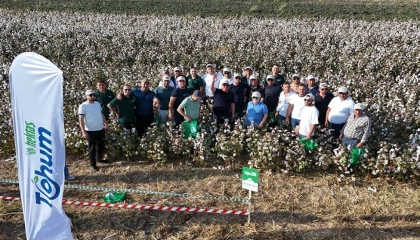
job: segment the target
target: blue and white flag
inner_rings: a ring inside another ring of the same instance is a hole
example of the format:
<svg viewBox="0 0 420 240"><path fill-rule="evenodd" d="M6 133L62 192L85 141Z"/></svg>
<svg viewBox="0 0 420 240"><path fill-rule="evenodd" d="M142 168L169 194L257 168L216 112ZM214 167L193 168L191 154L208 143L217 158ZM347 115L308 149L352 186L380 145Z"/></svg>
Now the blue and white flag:
<svg viewBox="0 0 420 240"><path fill-rule="evenodd" d="M65 151L63 108L63 82L62 71L47 59L35 53L28 52L21 54L14 59L10 69L10 87L15 144L18 169L19 186L24 216L26 234L27 240L62 240L73 239L71 232L70 222L62 207L62 202L64 183Z"/></svg>

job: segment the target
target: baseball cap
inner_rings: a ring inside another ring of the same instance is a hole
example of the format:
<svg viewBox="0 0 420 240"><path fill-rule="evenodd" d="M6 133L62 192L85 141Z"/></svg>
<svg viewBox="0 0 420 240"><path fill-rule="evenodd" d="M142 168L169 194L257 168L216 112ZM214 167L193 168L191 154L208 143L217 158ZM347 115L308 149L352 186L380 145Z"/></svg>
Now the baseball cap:
<svg viewBox="0 0 420 240"><path fill-rule="evenodd" d="M243 69L245 70L249 70L253 71L252 67L248 66Z"/></svg>
<svg viewBox="0 0 420 240"><path fill-rule="evenodd" d="M182 71L180 67L176 67L175 66L174 71Z"/></svg>
<svg viewBox="0 0 420 240"><path fill-rule="evenodd" d="M358 103L354 105L354 109L363 110L365 110L366 107L367 106L362 103Z"/></svg>
<svg viewBox="0 0 420 240"><path fill-rule="evenodd" d="M229 72L230 74L231 70L231 69L226 67L224 69L223 67L223 72Z"/></svg>
<svg viewBox="0 0 420 240"><path fill-rule="evenodd" d="M292 78L296 78L295 77L299 78L301 77L297 74L294 74L293 73Z"/></svg>
<svg viewBox="0 0 420 240"><path fill-rule="evenodd" d="M170 77L168 76L163 76L162 79L164 81L170 81Z"/></svg>
<svg viewBox="0 0 420 240"><path fill-rule="evenodd" d="M339 93L348 93L348 89L345 87L340 87L338 90Z"/></svg>
<svg viewBox="0 0 420 240"><path fill-rule="evenodd" d="M229 80L227 79L222 79L221 82L221 84L229 84Z"/></svg>
<svg viewBox="0 0 420 240"><path fill-rule="evenodd" d="M176 80L179 81L185 81L185 78L183 76L179 76L179 78L178 76Z"/></svg>
<svg viewBox="0 0 420 240"><path fill-rule="evenodd" d="M84 93L86 94L84 95L95 94L97 93L93 90L88 90Z"/></svg>
<svg viewBox="0 0 420 240"><path fill-rule="evenodd" d="M257 76L256 75L252 75L251 74L250 79L257 79Z"/></svg>
<svg viewBox="0 0 420 240"><path fill-rule="evenodd" d="M201 98L201 92L199 90L195 90L192 95L197 97Z"/></svg>
<svg viewBox="0 0 420 240"><path fill-rule="evenodd" d="M252 93L252 97L256 97L261 98L261 94L257 91L255 91Z"/></svg>
<svg viewBox="0 0 420 240"><path fill-rule="evenodd" d="M329 88L329 87L326 83L322 83L318 86L321 88Z"/></svg>
<svg viewBox="0 0 420 240"><path fill-rule="evenodd" d="M206 67L206 68L210 67L214 67L215 66L211 64L207 64Z"/></svg>
<svg viewBox="0 0 420 240"><path fill-rule="evenodd" d="M314 100L315 98L316 97L312 94L310 93L305 95L304 99L310 99Z"/></svg>
<svg viewBox="0 0 420 240"><path fill-rule="evenodd" d="M274 79L274 76L273 75L269 75L265 78L268 79Z"/></svg>
<svg viewBox="0 0 420 240"><path fill-rule="evenodd" d="M311 79L315 79L317 78L313 75L309 75L305 78L308 80Z"/></svg>
<svg viewBox="0 0 420 240"><path fill-rule="evenodd" d="M235 73L234 76L234 78L239 77L241 77L241 74Z"/></svg>

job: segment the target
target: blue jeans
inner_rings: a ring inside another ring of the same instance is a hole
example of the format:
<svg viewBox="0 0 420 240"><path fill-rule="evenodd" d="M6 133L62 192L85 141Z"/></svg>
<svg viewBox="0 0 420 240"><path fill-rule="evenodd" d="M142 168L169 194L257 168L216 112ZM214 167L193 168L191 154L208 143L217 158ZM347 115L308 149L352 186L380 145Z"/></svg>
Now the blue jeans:
<svg viewBox="0 0 420 240"><path fill-rule="evenodd" d="M298 119L291 118L291 123L292 127L295 127L299 125L300 124L300 120Z"/></svg>
<svg viewBox="0 0 420 240"><path fill-rule="evenodd" d="M328 126L328 129L332 129L334 130L333 134L335 138L338 138L340 135L340 133L345 124L346 123L338 124L334 124L330 122Z"/></svg>
<svg viewBox="0 0 420 240"><path fill-rule="evenodd" d="M350 150L357 145L360 141L361 140L356 139L352 139L348 138L345 136L343 136L342 141L348 151L352 151Z"/></svg>

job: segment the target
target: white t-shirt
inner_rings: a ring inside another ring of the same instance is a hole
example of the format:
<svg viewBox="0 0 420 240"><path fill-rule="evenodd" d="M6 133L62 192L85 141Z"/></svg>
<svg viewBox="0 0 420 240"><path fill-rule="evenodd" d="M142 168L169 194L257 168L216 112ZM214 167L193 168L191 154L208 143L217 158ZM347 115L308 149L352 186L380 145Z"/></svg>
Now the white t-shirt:
<svg viewBox="0 0 420 240"><path fill-rule="evenodd" d="M349 116L353 113L355 104L351 97L349 95L346 100L341 101L341 100L338 95L332 99L328 106L331 109L329 114L328 121L334 124L341 124L346 122Z"/></svg>
<svg viewBox="0 0 420 240"><path fill-rule="evenodd" d="M83 102L79 107L78 111L79 115L84 115L85 117L85 130L88 131L98 131L103 129L104 127L103 121L100 104L96 101L95 102L91 104L87 102Z"/></svg>
<svg viewBox="0 0 420 240"><path fill-rule="evenodd" d="M307 136L307 135L310 131L312 125L315 124L319 124L318 119L319 115L319 111L318 110L315 106L310 106L312 107L305 106L302 111L299 127L299 134L302 135ZM314 134L313 132L311 136Z"/></svg>
<svg viewBox="0 0 420 240"><path fill-rule="evenodd" d="M203 75L202 78L204 80L205 84L205 90L206 96L211 97L215 96L211 90L211 85L213 81L213 77L214 76L207 73ZM219 85L220 81L223 77L224 76L220 73L218 72L214 73L217 75L217 80L214 84L215 88L219 88Z"/></svg>
<svg viewBox="0 0 420 240"><path fill-rule="evenodd" d="M294 95L298 95L295 92L291 91L289 92L287 96L285 96L285 92L283 91L282 91L279 97L279 100L278 105L276 109L277 113L278 111L280 116L286 117L287 111L291 99Z"/></svg>
<svg viewBox="0 0 420 240"><path fill-rule="evenodd" d="M302 110L305 107L304 96L300 97L297 93L290 98L290 100L289 104L293 104L293 110L292 108L291 118L298 119L299 121L301 116Z"/></svg>

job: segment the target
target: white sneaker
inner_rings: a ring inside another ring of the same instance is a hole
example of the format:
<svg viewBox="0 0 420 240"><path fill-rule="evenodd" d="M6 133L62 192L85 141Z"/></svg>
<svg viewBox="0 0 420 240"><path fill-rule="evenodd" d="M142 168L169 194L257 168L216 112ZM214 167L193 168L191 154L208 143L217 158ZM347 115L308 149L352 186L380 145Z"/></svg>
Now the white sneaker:
<svg viewBox="0 0 420 240"><path fill-rule="evenodd" d="M76 178L74 176L70 175L69 175L65 177L67 180L73 180Z"/></svg>

